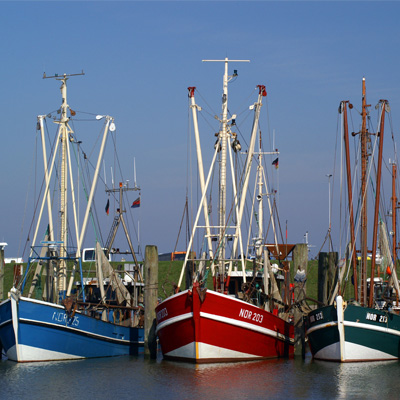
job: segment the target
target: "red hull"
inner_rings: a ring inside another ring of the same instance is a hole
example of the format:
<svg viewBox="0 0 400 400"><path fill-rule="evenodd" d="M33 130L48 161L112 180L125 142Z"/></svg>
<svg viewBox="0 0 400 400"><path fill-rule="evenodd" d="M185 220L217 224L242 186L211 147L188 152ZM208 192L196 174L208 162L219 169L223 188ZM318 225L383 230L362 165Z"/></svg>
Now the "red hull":
<svg viewBox="0 0 400 400"><path fill-rule="evenodd" d="M198 362L215 362L252 360L292 356L294 352L294 330L293 325L272 314L246 302L210 290L206 291L202 302L197 288L192 291L185 291L170 297L157 306L157 331L164 357L170 359Z"/></svg>

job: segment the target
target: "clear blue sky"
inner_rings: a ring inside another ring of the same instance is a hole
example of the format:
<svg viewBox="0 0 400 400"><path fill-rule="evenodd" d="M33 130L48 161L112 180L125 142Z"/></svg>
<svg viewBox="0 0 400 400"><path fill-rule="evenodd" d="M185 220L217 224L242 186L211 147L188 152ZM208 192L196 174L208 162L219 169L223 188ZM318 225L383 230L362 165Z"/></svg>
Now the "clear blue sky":
<svg viewBox="0 0 400 400"><path fill-rule="evenodd" d="M332 173L337 127L337 111L340 101L350 99L359 108L361 101L361 79L366 76L369 102L374 105L382 98L389 99L392 110L395 135L400 127L399 21L400 7L399 2L318 2L263 2L126 1L122 2L10 2L0 1L1 65L1 154L0 241L7 242L6 256L16 256L19 246L35 136L36 116L56 109L60 103L58 83L42 79L42 73L75 73L84 70L86 75L70 81L69 104L75 109L112 115L116 120L119 134L120 156L125 170L131 170L135 156L138 182L142 188L142 204L140 212L142 246L156 243L160 252L168 252L174 247L186 193L186 140L188 128L187 86L197 86L203 96L220 110L222 67L202 63L201 59L251 59L251 64L235 66L240 71L237 86L231 93L239 94L242 89L246 95L258 84L267 85L269 125L276 133L276 145L280 151L279 180L281 221L288 221L288 242L301 243L307 230L316 254L324 239L328 226L328 173ZM31 221L28 208L25 223Z"/></svg>

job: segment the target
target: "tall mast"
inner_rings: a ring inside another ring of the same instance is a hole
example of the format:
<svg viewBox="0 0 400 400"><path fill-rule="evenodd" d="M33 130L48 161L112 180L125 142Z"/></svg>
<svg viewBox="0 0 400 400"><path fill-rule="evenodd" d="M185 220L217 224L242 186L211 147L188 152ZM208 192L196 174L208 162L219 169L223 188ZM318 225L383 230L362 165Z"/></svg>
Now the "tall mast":
<svg viewBox="0 0 400 400"><path fill-rule="evenodd" d="M347 105L348 101L343 101L342 104L343 120L346 161L347 182L348 196L348 200L350 220L351 247L353 271L354 289L355 301L358 301L358 290L357 267L357 262L355 240L354 220L353 209L352 188L351 171L350 160L349 141L348 130L347 109ZM352 108L351 103L348 107Z"/></svg>
<svg viewBox="0 0 400 400"><path fill-rule="evenodd" d="M191 98L191 105L193 121L195 137L196 147L198 166L200 186L202 193L206 190L205 184L205 180L203 163L203 159L201 149L200 137L198 124L197 111L202 109L196 105L194 93L196 88L194 87L188 87L189 95L190 100ZM206 229L206 233L208 245L208 250L210 259L213 258L212 240L210 226L207 199L208 198L204 197L203 204L203 210Z"/></svg>
<svg viewBox="0 0 400 400"><path fill-rule="evenodd" d="M392 168L392 222L392 230L393 234L392 239L392 253L394 265L396 266L397 254L397 230L396 215L397 205L396 188L397 166L393 161ZM394 276L398 276L395 273Z"/></svg>
<svg viewBox="0 0 400 400"><path fill-rule="evenodd" d="M68 187L67 172L67 151L68 129L68 123L69 119L67 115L68 106L67 101L67 87L66 83L68 79L65 75L62 81L61 89L62 103L61 107L60 130L61 152L60 179L60 208L59 212L60 220L60 240L61 244L59 258L60 256L60 262L58 282L58 288L61 298L64 297L63 293L65 293L66 287L66 250L68 237L67 230L68 227L67 222L67 213L68 209L67 204L68 199L67 192Z"/></svg>
<svg viewBox="0 0 400 400"><path fill-rule="evenodd" d="M392 243L392 249L393 265L392 276L395 283L398 282L397 277L397 217L396 219L397 213L397 205L396 186L397 170L397 166L394 161L392 164L392 222L392 230L393 234ZM399 305L399 292L397 287L396 290L396 304Z"/></svg>
<svg viewBox="0 0 400 400"><path fill-rule="evenodd" d="M261 259L263 252L263 245L262 247L263 239L263 200L262 202L263 196L263 175L262 158L263 154L262 154L261 131L260 133L259 139L258 170L258 194L257 198L258 202L258 239L257 239L259 247L257 249L257 258Z"/></svg>
<svg viewBox="0 0 400 400"><path fill-rule="evenodd" d="M361 193L362 197L361 218L361 274L360 287L361 291L360 296L361 305L366 306L367 288L366 280L367 278L367 205L367 172L368 158L367 145L369 136L366 123L367 115L367 109L370 105L366 105L366 91L365 78L363 78L362 85L362 117L361 140L361 156L362 160L361 165Z"/></svg>
<svg viewBox="0 0 400 400"><path fill-rule="evenodd" d="M66 257L68 256L67 252L68 238L68 166L69 150L68 146L69 136L74 131L68 126L69 119L67 113L69 106L67 100L67 81L70 76L84 75L83 71L82 73L69 75L65 74L61 76L56 75L48 77L44 74L42 79L50 78L54 78L61 81L61 87L60 87L62 102L60 109L60 119L54 123L59 124L58 140L61 145L60 150L60 167L59 171L60 187L60 200L58 213L59 217L59 255L58 253L59 261L57 277L57 282L59 298L59 303L65 297L67 286L67 264ZM46 190L48 190L49 180L49 176L46 170Z"/></svg>
<svg viewBox="0 0 400 400"><path fill-rule="evenodd" d="M383 145L384 131L385 110L388 103L387 100L379 100L382 106L381 110L380 125L379 132L376 134L379 135L379 145L378 162L377 173L376 188L375 209L374 216L373 239L372 250L371 271L370 284L369 305L370 309L372 307L374 298L374 281L376 262L377 236L379 217L380 191L382 164Z"/></svg>
<svg viewBox="0 0 400 400"><path fill-rule="evenodd" d="M220 171L219 194L219 247L218 251L219 265L219 273L222 277L224 273L226 253L225 233L226 231L226 183L227 151L227 147L229 144L230 135L228 129L228 83L232 78L237 76L236 70L232 76L228 76L228 66L229 62L249 62L249 60L229 60L227 57L223 60L202 60L206 62L224 62L225 66L223 81L222 110L221 127L219 134L221 148L220 153Z"/></svg>
<svg viewBox="0 0 400 400"><path fill-rule="evenodd" d="M222 113L222 126L219 134L221 139L220 174L219 197L219 239L220 247L219 256L220 254L219 271L220 275L223 275L225 263L225 255L226 251L225 246L225 237L226 205L226 174L227 152L227 148L229 136L227 131L228 109L228 62L226 58L225 65L225 71L223 79Z"/></svg>

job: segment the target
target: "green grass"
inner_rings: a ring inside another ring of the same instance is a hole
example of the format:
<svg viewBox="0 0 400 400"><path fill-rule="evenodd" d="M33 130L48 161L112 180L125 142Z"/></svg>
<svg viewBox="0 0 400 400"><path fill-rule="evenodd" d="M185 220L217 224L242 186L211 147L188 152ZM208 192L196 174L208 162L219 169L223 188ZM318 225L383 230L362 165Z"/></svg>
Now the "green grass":
<svg viewBox="0 0 400 400"><path fill-rule="evenodd" d="M183 261L159 261L159 276L158 281L159 293L159 297L164 299L172 294L174 286L178 283ZM316 300L318 299L318 260L310 260L308 263L307 284L306 282L307 297ZM8 294L13 284L14 264L6 264L5 267L3 292L5 300L8 296ZM95 267L94 263L83 263L84 277L90 276L95 277ZM344 295L346 299L353 298L353 285L348 281ZM27 280L27 284L24 291L24 295L26 295L29 289L31 279L31 275ZM207 281L207 287L211 289L213 284L211 274L210 274ZM293 262L291 262L290 273L292 283L295 272L293 266ZM183 281L181 289L185 289L185 277L183 277ZM75 277L75 280L80 280L78 272ZM44 281L45 277L42 277L42 288L44 288ZM122 263L112 263L115 267ZM251 270L251 262L247 265ZM26 268L26 264L23 264L24 272ZM349 278L350 280L351 275L350 273Z"/></svg>

